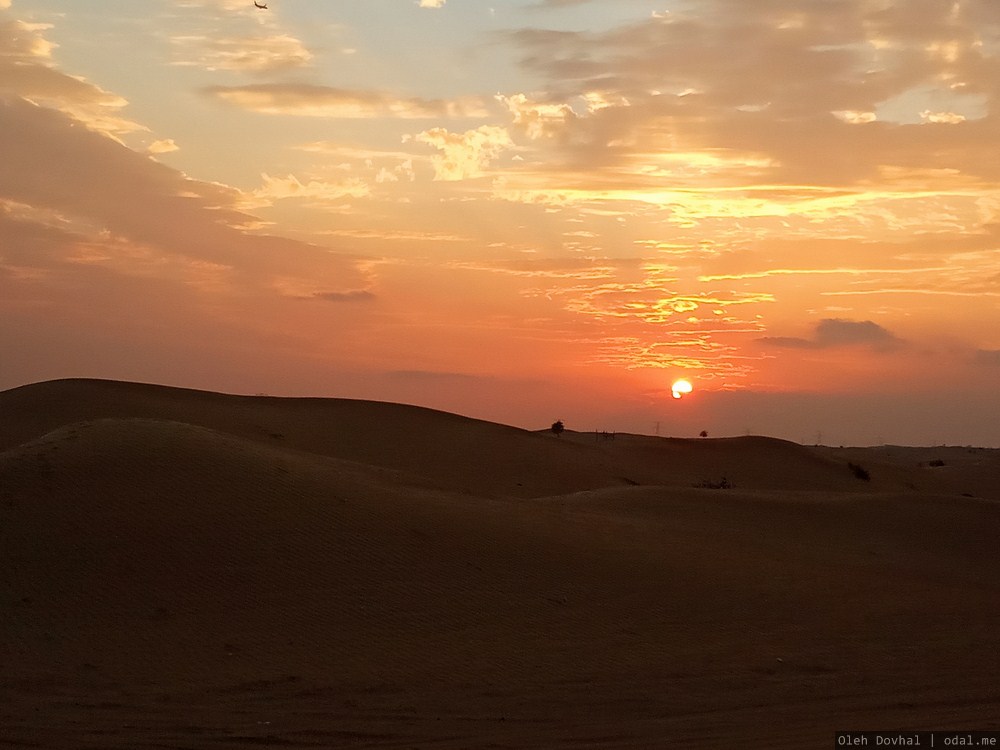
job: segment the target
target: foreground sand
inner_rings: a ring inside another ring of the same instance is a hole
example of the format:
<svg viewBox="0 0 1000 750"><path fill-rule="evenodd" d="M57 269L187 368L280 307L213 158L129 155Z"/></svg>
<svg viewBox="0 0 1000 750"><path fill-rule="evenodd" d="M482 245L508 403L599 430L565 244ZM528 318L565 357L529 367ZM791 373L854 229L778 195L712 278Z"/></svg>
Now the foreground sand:
<svg viewBox="0 0 1000 750"><path fill-rule="evenodd" d="M612 442L584 434L538 434L413 407L358 401L237 397L126 383L76 380L38 384L0 393L0 746L56 748L346 747L523 748L828 748L837 729L1000 729L1000 458L995 451L968 449L826 449L761 438L675 440L619 435ZM857 479L847 462L865 466L872 480Z"/></svg>

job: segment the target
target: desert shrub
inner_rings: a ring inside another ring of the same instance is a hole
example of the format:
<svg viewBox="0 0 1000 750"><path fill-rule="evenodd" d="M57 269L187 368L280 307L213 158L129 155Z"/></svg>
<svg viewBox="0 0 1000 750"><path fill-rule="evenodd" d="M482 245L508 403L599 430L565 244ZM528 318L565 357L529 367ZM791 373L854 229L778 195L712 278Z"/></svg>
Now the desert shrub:
<svg viewBox="0 0 1000 750"><path fill-rule="evenodd" d="M704 480L694 485L695 488L716 489L729 489L733 487L732 483L725 477L723 477L718 481Z"/></svg>
<svg viewBox="0 0 1000 750"><path fill-rule="evenodd" d="M928 462L929 467L941 467L946 465L944 460L940 459L935 459Z"/></svg>
<svg viewBox="0 0 1000 750"><path fill-rule="evenodd" d="M864 481L870 481L870 474L865 468L857 464L848 462L848 467L857 479Z"/></svg>

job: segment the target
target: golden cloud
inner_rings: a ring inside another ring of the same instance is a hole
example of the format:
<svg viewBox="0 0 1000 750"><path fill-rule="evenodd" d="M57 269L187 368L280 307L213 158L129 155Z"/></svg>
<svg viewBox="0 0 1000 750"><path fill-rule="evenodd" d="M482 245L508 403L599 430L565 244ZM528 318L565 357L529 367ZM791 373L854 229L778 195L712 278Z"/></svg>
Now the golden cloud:
<svg viewBox="0 0 1000 750"><path fill-rule="evenodd" d="M357 178L350 178L337 182L310 180L304 183L294 176L274 177L267 174L262 174L262 187L252 192L253 200L261 205L267 205L276 200L294 199L307 200L320 203L336 201L346 197L361 198L370 195L370 188L364 181Z"/></svg>
<svg viewBox="0 0 1000 750"><path fill-rule="evenodd" d="M345 89L306 84L259 84L234 87L217 86L206 89L206 93L228 103L247 110L264 114L349 119L376 118L422 119L447 117L462 118L486 116L487 110L482 100L474 97L450 100L410 98L399 98L377 91Z"/></svg>
<svg viewBox="0 0 1000 750"><path fill-rule="evenodd" d="M313 56L298 39L288 34L276 34L271 36L216 38L202 35L173 37L172 41L177 49L179 58L174 65L202 67L207 70L223 70L262 73L278 71L308 66Z"/></svg>
<svg viewBox="0 0 1000 750"><path fill-rule="evenodd" d="M116 113L127 105L126 99L106 91L82 78L67 75L57 70L51 62L51 52L55 45L44 38L42 32L52 28L49 24L33 24L15 20L0 20L0 95L11 95L24 98L36 104L54 107L70 115L95 130L112 137L146 129L142 126L121 117Z"/></svg>
<svg viewBox="0 0 1000 750"><path fill-rule="evenodd" d="M441 127L422 132L412 137L414 141L431 145L439 150L440 154L433 159L436 180L447 181L459 181L483 176L492 161L504 151L513 148L514 144L506 130L496 126L481 126L480 128L462 133L453 133Z"/></svg>

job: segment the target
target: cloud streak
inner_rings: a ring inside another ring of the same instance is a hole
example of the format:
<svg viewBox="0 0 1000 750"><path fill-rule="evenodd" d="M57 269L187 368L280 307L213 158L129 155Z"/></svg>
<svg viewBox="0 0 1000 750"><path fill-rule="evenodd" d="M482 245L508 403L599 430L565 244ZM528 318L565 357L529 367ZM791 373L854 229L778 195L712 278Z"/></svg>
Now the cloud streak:
<svg viewBox="0 0 1000 750"><path fill-rule="evenodd" d="M400 98L378 91L347 89L311 84L274 83L239 86L215 86L206 88L205 93L228 104L260 114L339 119L364 119L379 118L424 119L482 117L488 114L483 102L473 97L453 100L410 98Z"/></svg>
<svg viewBox="0 0 1000 750"><path fill-rule="evenodd" d="M218 38L200 35L188 36L176 36L171 40L176 48L176 58L174 64L180 66L196 66L209 71L235 71L256 74L275 73L309 66L313 58L312 53L296 38L288 34L276 34L268 36Z"/></svg>

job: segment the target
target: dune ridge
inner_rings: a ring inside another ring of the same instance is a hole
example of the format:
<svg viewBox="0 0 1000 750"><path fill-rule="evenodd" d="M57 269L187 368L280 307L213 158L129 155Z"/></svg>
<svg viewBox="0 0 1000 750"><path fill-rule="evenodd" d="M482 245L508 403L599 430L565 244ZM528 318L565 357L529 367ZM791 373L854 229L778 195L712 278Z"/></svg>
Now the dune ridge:
<svg viewBox="0 0 1000 750"><path fill-rule="evenodd" d="M0 644L0 744L53 748L218 747L686 747L829 748L835 729L999 728L1000 565L995 554L1000 507L987 479L1000 477L993 453L819 449L756 437L712 441L536 433L413 407L347 400L244 397L109 381L48 382L0 393ZM873 477L861 482L845 466L862 461ZM944 466L919 466L926 455L947 455ZM732 489L696 487L726 476Z"/></svg>

